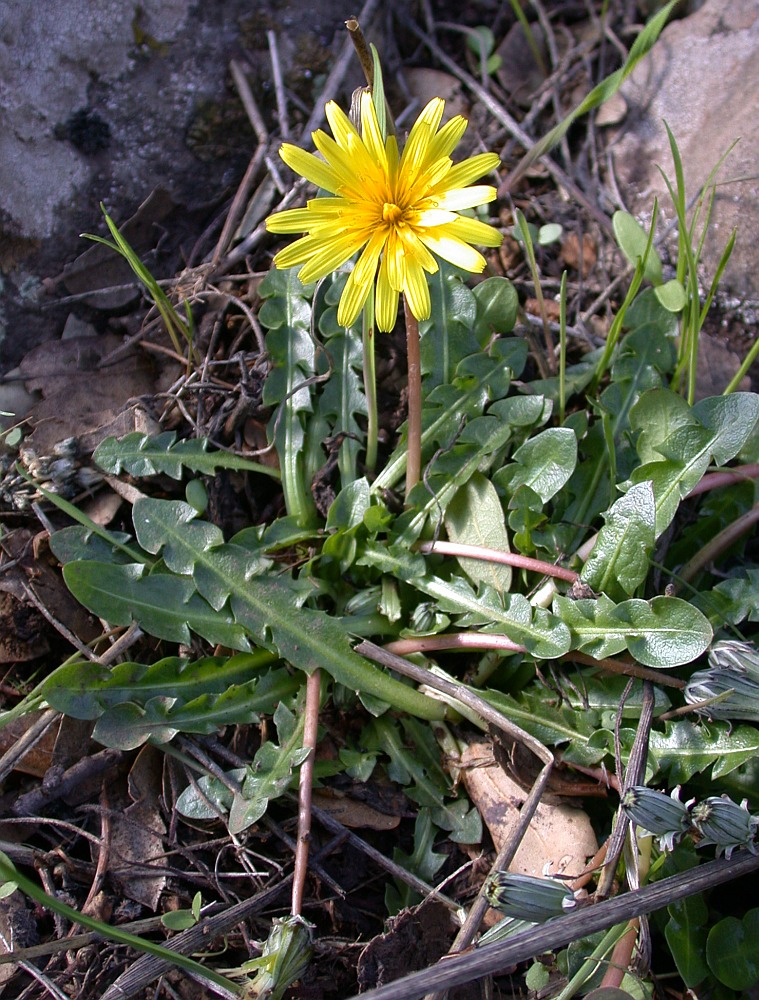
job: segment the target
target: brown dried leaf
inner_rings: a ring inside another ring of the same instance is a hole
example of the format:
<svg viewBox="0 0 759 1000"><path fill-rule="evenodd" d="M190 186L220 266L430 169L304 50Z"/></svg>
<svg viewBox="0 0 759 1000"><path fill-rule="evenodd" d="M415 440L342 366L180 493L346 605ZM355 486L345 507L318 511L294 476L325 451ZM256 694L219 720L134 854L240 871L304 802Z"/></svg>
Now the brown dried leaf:
<svg viewBox="0 0 759 1000"><path fill-rule="evenodd" d="M570 806L540 803L528 830L509 868L512 872L541 876L548 865L548 873L552 875L563 873L577 874L584 868L587 858L592 857L599 848L587 814ZM524 790L507 776L499 765L493 760L491 744L486 742L472 743L462 755L462 777L469 796L480 812L490 832L497 850L506 842L518 821L520 808L526 797Z"/></svg>
<svg viewBox="0 0 759 1000"><path fill-rule="evenodd" d="M112 334L96 338L87 337L48 342L32 350L22 361L19 367L28 389L41 391L44 398L33 406L28 415L35 429L27 440L39 455L50 454L56 444L69 437L78 438L83 449L90 443L86 438L93 435L95 444L112 431L111 426L131 398L153 394L155 387L153 372L146 359L133 351L121 356L106 368L101 367L104 358L122 346L121 339Z"/></svg>
<svg viewBox="0 0 759 1000"><path fill-rule="evenodd" d="M561 245L560 257L566 266L575 270L581 270L582 277L586 278L597 261L597 247L595 241L589 233L583 233L582 242L582 247L580 251L580 243L577 233L571 232L566 237Z"/></svg>
<svg viewBox="0 0 759 1000"><path fill-rule="evenodd" d="M359 828L377 830L391 830L397 828L400 822L399 816L382 813L365 803L340 794L331 790L321 789L313 791L312 798L313 804L328 813L348 828Z"/></svg>
<svg viewBox="0 0 759 1000"><path fill-rule="evenodd" d="M166 883L166 877L160 869L154 874L147 870L153 858L160 858L164 850L163 841L166 831L160 804L162 755L156 748L149 745L142 748L129 773L129 793L134 802L121 813L115 812L112 819L112 833L110 846L114 860L111 870L118 878L124 894L131 899L155 910ZM163 867L161 860L154 862L159 868Z"/></svg>

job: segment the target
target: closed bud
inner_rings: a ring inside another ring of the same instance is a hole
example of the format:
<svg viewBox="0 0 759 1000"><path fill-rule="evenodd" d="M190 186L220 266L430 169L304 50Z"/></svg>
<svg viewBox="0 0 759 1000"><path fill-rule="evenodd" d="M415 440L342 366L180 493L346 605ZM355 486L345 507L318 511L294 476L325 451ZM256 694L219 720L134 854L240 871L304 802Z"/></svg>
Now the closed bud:
<svg viewBox="0 0 759 1000"><path fill-rule="evenodd" d="M489 878L485 893L490 905L512 918L536 923L540 923L573 909L577 904L573 894L566 884L557 879L536 877L505 872L495 872Z"/></svg>
<svg viewBox="0 0 759 1000"><path fill-rule="evenodd" d="M661 839L662 847L666 850L672 850L674 846L691 827L691 820L687 806L679 800L679 787L674 790L671 796L644 786L634 786L626 791L621 800L622 809L634 823L646 832Z"/></svg>
<svg viewBox="0 0 759 1000"><path fill-rule="evenodd" d="M693 824L702 836L701 845L715 844L717 848L717 854L723 851L728 859L737 847L746 847L753 853L757 853L756 836L759 820L748 812L745 799L740 806L724 795L723 797L710 797L694 806L692 812Z"/></svg>
<svg viewBox="0 0 759 1000"><path fill-rule="evenodd" d="M698 671L692 675L685 688L685 699L690 704L708 703L696 709L699 713L715 719L759 721L759 652L752 644L735 641L722 641L714 644L709 654L710 669Z"/></svg>

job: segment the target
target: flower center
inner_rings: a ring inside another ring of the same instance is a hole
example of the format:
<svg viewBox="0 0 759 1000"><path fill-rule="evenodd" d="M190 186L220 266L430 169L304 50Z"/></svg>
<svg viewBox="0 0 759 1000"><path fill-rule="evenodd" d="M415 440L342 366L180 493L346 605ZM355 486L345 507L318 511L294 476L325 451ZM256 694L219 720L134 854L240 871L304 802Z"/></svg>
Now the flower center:
<svg viewBox="0 0 759 1000"><path fill-rule="evenodd" d="M393 203L387 202L384 203L382 213L383 221L388 222L392 225L395 225L401 222L403 217L403 210L397 205Z"/></svg>

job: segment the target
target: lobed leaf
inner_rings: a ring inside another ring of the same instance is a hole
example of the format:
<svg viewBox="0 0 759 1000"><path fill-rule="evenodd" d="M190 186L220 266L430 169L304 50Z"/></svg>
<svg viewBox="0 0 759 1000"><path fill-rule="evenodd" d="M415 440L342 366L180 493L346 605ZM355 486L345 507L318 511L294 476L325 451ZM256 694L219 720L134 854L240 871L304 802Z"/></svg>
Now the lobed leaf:
<svg viewBox="0 0 759 1000"><path fill-rule="evenodd" d="M172 431L153 436L137 432L133 432L120 438L108 437L94 451L93 458L100 467L110 474L117 475L123 471L137 478L159 474L165 474L177 480L181 479L185 468L195 472L209 475L222 468L262 473L278 479L280 474L276 469L225 451L208 451L208 439L196 439L176 440L176 433Z"/></svg>
<svg viewBox="0 0 759 1000"><path fill-rule="evenodd" d="M712 777L716 779L729 774L737 768L756 757L759 752L759 730L751 726L743 725L733 728L727 722L705 723L694 723L688 720L666 721L664 731L653 730L650 735L649 748L660 771L666 774L671 785L687 782L694 774L705 771L712 764Z"/></svg>
<svg viewBox="0 0 759 1000"><path fill-rule="evenodd" d="M305 594L300 594L282 578L273 576L250 576L251 554L238 547L223 543L213 526L195 519L196 513L189 505L176 501L165 501L143 498L134 503L133 518L138 539L147 550L156 553L163 551L168 564L178 573L191 574L197 590L217 608L229 600L234 621L265 647L274 647L284 659L308 673L319 666L350 690L363 693L425 718L440 718L443 710L430 699L385 673L352 650L345 626L326 613L300 607Z"/></svg>
<svg viewBox="0 0 759 1000"><path fill-rule="evenodd" d="M597 599L582 599L575 601L559 596L554 599L554 611L572 632L572 647L597 658L609 657L627 649L639 662L648 666L666 669L690 662L698 657L708 646L713 634L707 619L692 605L679 598L659 596L649 601L632 599L616 604L603 595Z"/></svg>
<svg viewBox="0 0 759 1000"><path fill-rule="evenodd" d="M581 573L582 580L596 591L605 593L613 598L619 597L622 591L629 596L644 582L650 567L650 558L655 542L655 507L652 483L646 482L632 487L626 494L616 501L604 515L605 525L600 531L595 545Z"/></svg>

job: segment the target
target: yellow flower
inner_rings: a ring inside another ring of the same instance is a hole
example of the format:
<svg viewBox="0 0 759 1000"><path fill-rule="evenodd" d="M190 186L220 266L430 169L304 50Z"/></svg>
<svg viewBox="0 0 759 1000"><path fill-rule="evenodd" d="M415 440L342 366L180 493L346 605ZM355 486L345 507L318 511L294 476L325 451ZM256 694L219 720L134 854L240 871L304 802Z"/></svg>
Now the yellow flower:
<svg viewBox="0 0 759 1000"><path fill-rule="evenodd" d="M412 128L401 156L394 135L383 140L370 94L366 91L361 98L361 134L334 101L327 104L325 112L335 139L318 129L312 139L323 160L288 143L279 152L285 163L308 180L335 196L309 200L307 207L276 213L267 220L267 230L277 233L307 233L275 256L274 264L283 269L303 264L298 276L304 283L313 282L338 268L363 248L341 295L337 323L350 327L363 308L376 277L376 322L379 330L390 331L395 324L399 293L403 292L414 315L421 320L430 316L430 295L425 273L438 271L434 254L470 272L482 272L486 259L470 245L499 246L503 238L495 228L457 212L492 201L497 194L491 185L466 186L495 168L500 158L494 153L479 154L454 165L449 157L468 125L459 115L440 128L445 101L436 97L425 107Z"/></svg>

